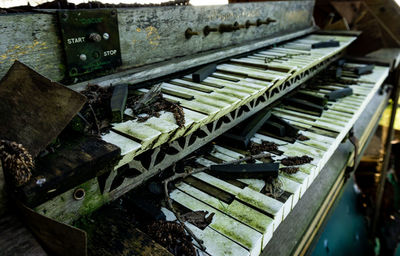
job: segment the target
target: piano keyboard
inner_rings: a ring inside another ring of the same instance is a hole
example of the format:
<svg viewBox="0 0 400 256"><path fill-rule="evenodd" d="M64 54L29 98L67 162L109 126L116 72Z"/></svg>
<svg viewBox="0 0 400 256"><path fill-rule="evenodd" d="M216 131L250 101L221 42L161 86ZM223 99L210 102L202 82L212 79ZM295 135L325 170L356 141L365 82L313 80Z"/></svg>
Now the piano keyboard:
<svg viewBox="0 0 400 256"><path fill-rule="evenodd" d="M102 136L103 140L116 145L122 149L122 159L116 168L128 163L137 155L145 151L159 146L164 143L170 142L195 131L201 127L221 117L260 96L271 91L291 78L313 67L340 52L356 38L352 36L324 35L310 35L303 38L277 46L267 50L263 50L242 58L234 58L227 62L217 66L217 71L202 82L196 83L191 80L191 75L169 81L162 84L162 90L164 97L168 100L180 103L185 114L185 123L182 128L177 125L172 113L166 112L161 112L159 117L153 117L142 123L132 120L113 124L112 131ZM317 49L305 49L314 42L325 41L332 39L340 42L341 46ZM146 93L148 89L140 89L138 93ZM129 116L129 109L125 112Z"/></svg>
<svg viewBox="0 0 400 256"><path fill-rule="evenodd" d="M283 155L277 155L275 151L270 152L273 160L278 161L286 157L301 156L306 155L313 158L310 163L298 165L300 171L290 174L280 171L278 176L282 186L283 194L275 198L270 194L266 194L265 181L256 179L225 180L214 176L209 173L196 173L175 186L177 188L170 193L170 197L179 208L194 211L204 210L215 214L209 226L202 230L189 223L185 223L197 236L203 240L208 254L213 255L259 255L270 239L275 231L301 198L338 147L383 82L389 71L387 67L375 66L372 73L353 79L356 83L350 86L354 94L334 101L329 101L326 108L320 116L307 114L300 110L289 109L283 104L272 108L272 113L290 123L300 130L301 134L310 139L305 141L297 140L292 143L266 135L262 128L251 138L252 143L260 144L264 141L275 142ZM211 152L195 160L201 166L207 166L230 161L244 157L247 152L241 149L226 145L220 142L214 144ZM311 85L304 90L308 92L323 95L327 89ZM173 214L166 209L162 209L170 220L174 220Z"/></svg>

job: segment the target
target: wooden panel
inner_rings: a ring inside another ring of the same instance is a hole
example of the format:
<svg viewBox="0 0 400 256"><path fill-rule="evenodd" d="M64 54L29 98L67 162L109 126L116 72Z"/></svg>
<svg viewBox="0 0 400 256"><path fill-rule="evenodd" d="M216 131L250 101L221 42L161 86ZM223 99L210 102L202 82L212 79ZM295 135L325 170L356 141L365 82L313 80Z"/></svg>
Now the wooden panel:
<svg viewBox="0 0 400 256"><path fill-rule="evenodd" d="M278 34L288 34L312 27L312 10L314 1L295 2L284 1L272 3L255 3L215 6L183 6L123 9L118 10L119 31L123 65L120 70L161 61L179 56L187 56L199 52L235 45ZM30 14L0 15L2 40L0 44L0 77L4 75L15 59L20 60L51 79L59 81L63 78L65 69L60 37L55 14ZM242 30L230 33L212 33L206 37L201 32L205 26L217 27L221 23L227 23L232 24L236 21L243 25L247 20L254 22L259 18L264 20L268 17L274 18L278 22ZM200 35L187 40L184 33L189 26L195 31L199 31Z"/></svg>
<svg viewBox="0 0 400 256"><path fill-rule="evenodd" d="M4 213L6 209L6 197L4 189L5 183L4 177L4 173L2 168L2 164L0 160L0 215L1 217Z"/></svg>
<svg viewBox="0 0 400 256"><path fill-rule="evenodd" d="M0 218L0 255L24 255L39 256L43 256L47 255L45 252L30 232L14 214L16 213L9 213L4 216Z"/></svg>
<svg viewBox="0 0 400 256"><path fill-rule="evenodd" d="M74 141L70 141L68 145L64 144L62 148L53 153L47 155L39 159L36 164L36 168L33 172L33 177L29 183L22 187L19 191L23 196L24 202L32 207L34 207L41 203L82 183L105 172L112 170L115 164L119 161L121 149L116 146L105 142L95 137L83 138ZM40 178L43 182L41 183L37 182Z"/></svg>

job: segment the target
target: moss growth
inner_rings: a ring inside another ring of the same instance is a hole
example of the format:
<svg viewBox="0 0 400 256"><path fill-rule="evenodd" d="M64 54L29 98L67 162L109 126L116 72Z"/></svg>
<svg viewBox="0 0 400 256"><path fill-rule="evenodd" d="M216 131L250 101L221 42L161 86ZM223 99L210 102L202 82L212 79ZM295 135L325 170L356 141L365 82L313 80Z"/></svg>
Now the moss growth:
<svg viewBox="0 0 400 256"><path fill-rule="evenodd" d="M213 222L210 226L221 233L235 241L241 244L247 248L251 249L252 248L252 244L251 240L246 239L244 236L241 236L234 232L238 230L234 230L227 228L232 226L228 225L221 225L214 223Z"/></svg>

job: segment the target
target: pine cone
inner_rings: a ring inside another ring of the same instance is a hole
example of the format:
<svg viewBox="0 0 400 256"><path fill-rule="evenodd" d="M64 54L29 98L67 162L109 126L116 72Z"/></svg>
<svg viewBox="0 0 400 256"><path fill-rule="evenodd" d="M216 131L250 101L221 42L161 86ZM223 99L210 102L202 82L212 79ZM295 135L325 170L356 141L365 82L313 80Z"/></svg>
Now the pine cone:
<svg viewBox="0 0 400 256"><path fill-rule="evenodd" d="M19 187L27 183L30 179L32 175L31 171L34 166L32 157L28 151L20 144L6 140L0 140L0 160L2 164L5 175L11 179L15 186Z"/></svg>

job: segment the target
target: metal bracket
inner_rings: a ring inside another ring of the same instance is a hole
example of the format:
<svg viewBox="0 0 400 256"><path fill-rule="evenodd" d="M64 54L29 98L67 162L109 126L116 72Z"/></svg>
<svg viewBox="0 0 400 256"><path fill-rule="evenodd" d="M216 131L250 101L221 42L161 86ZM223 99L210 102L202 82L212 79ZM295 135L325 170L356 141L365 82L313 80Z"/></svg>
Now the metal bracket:
<svg viewBox="0 0 400 256"><path fill-rule="evenodd" d="M122 64L119 36L117 10L115 9L99 10L62 10L58 11L58 15L61 32L66 58L66 73L69 78L76 78L85 75L113 68Z"/></svg>

